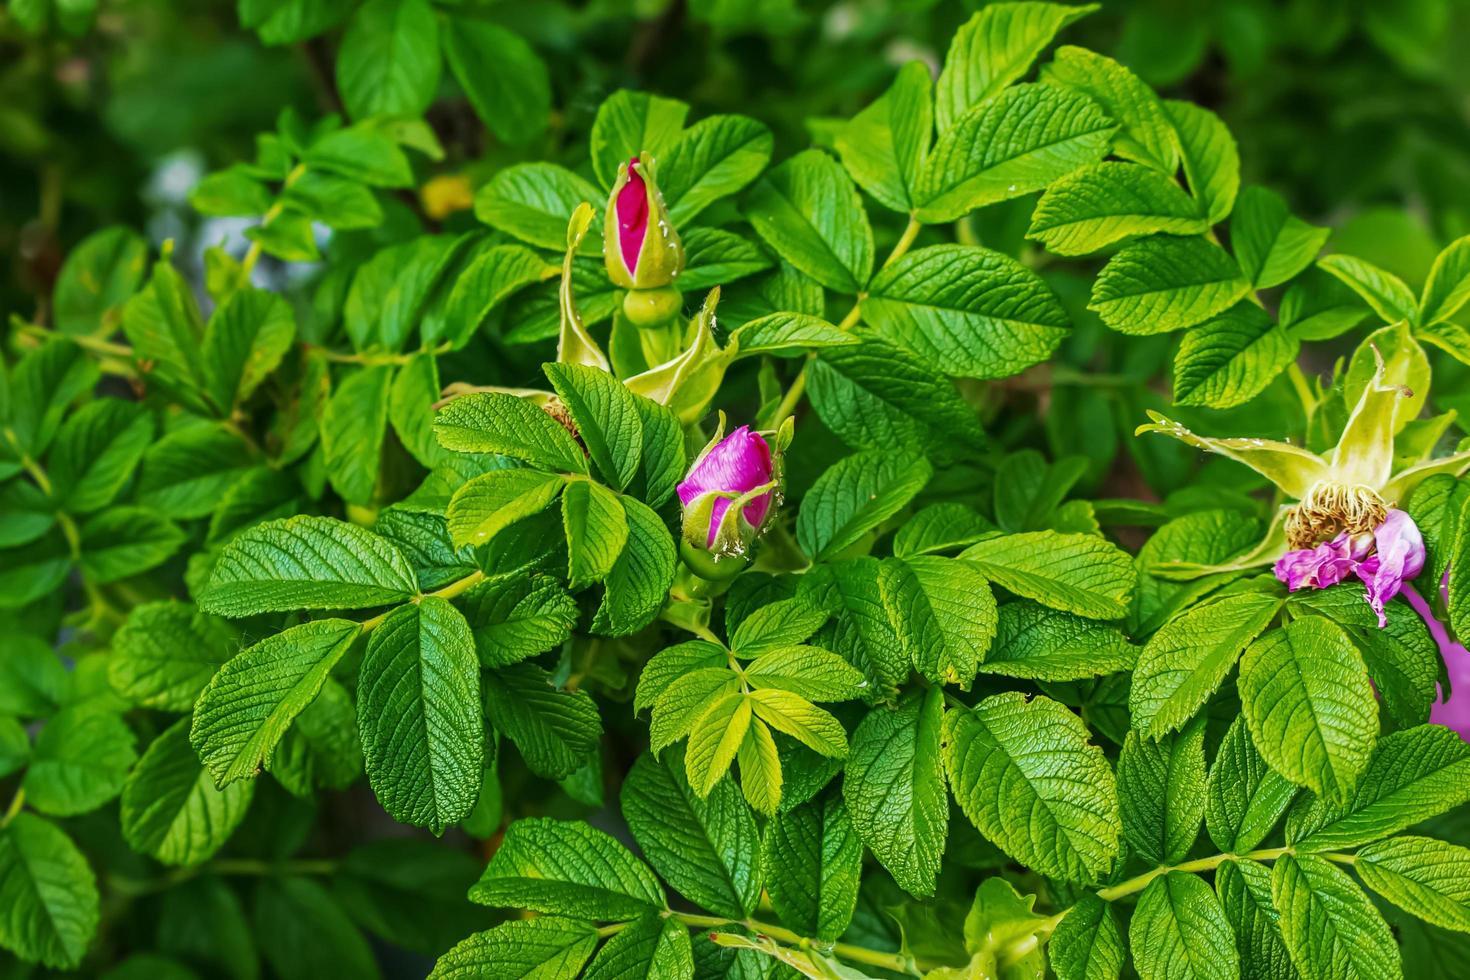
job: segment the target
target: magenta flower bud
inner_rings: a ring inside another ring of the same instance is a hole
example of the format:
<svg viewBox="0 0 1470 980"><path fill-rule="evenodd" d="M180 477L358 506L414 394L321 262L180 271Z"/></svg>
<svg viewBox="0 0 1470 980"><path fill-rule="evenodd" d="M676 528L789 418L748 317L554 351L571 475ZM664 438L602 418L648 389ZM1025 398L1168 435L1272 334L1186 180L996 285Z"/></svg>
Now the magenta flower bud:
<svg viewBox="0 0 1470 980"><path fill-rule="evenodd" d="M686 544L719 557L744 554L771 512L777 490L776 469L770 447L763 437L742 425L727 437L717 438L696 460L685 479L676 488L684 509L684 537Z"/></svg>
<svg viewBox="0 0 1470 980"><path fill-rule="evenodd" d="M1377 615L1380 628L1386 626L1385 604L1401 591L1404 581L1418 576L1425 562L1425 549L1422 536L1413 520L1404 510L1389 509L1386 519L1374 530L1375 553L1356 567L1355 573L1365 584L1369 603Z"/></svg>
<svg viewBox="0 0 1470 980"><path fill-rule="evenodd" d="M682 243L673 226L655 182L650 162L646 156L632 159L621 171L609 199L605 223L604 257L610 280L624 289L647 290L669 286L682 269L684 262Z"/></svg>

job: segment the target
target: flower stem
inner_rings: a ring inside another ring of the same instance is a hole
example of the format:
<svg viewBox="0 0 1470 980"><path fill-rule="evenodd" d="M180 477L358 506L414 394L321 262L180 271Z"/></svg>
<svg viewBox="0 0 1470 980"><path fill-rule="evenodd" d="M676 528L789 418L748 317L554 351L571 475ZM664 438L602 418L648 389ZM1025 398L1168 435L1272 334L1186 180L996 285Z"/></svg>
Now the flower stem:
<svg viewBox="0 0 1470 980"><path fill-rule="evenodd" d="M262 248L260 240L253 240L241 262L237 286L248 285L252 271L259 258ZM259 228L268 225L284 211L284 201L278 198L263 215ZM306 163L299 163L287 174L282 186L282 193L294 184L306 171Z"/></svg>
<svg viewBox="0 0 1470 980"><path fill-rule="evenodd" d="M1243 854L1223 853L1178 864L1161 866L1115 885L1097 891L1097 897L1109 902L1140 892L1155 879L1173 871L1196 873L1215 870L1224 863L1237 860L1272 861L1283 856L1296 854L1295 847L1281 847L1249 851ZM1355 855L1332 852L1312 852L1314 856L1345 864L1356 863Z"/></svg>
<svg viewBox="0 0 1470 980"><path fill-rule="evenodd" d="M724 927L739 926L759 935L799 948L815 948L854 963L860 963L902 973L914 973L914 964L902 954L875 950L843 942L829 943L804 937L786 928L751 919L735 920L719 917L677 912L667 914L694 929L718 929Z"/></svg>
<svg viewBox="0 0 1470 980"><path fill-rule="evenodd" d="M0 817L0 828L7 826L21 810L25 802L26 792L25 787L20 787L15 793L3 817Z"/></svg>

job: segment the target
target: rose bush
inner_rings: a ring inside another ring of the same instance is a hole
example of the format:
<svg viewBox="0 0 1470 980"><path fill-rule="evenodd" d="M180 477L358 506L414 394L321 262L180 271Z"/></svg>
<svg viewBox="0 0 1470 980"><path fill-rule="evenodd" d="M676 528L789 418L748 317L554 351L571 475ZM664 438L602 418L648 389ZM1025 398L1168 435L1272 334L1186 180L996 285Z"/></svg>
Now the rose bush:
<svg viewBox="0 0 1470 980"><path fill-rule="evenodd" d="M813 120L811 146L780 146L760 115L713 112L664 92L614 90L572 142L543 138L553 99L544 65L520 36L468 5L370 0L351 14L336 69L346 116L283 112L250 159L204 177L190 197L201 215L245 219L247 246L185 253L120 226L95 232L68 255L48 305L8 325L9 361L0 377L0 779L0 946L22 964L119 976L729 977L1119 978L1456 977L1470 957L1470 713L1470 485L1458 386L1470 361L1470 236L1450 241L1423 271L1422 288L1330 242L1266 186L1244 185L1234 137L1210 109L1160 95L1120 61L1058 38L1094 7L992 3L962 22L940 67L907 63L851 118ZM487 161L454 159L424 115L450 75L497 142ZM285 6L240 4L246 26L265 32Z"/></svg>

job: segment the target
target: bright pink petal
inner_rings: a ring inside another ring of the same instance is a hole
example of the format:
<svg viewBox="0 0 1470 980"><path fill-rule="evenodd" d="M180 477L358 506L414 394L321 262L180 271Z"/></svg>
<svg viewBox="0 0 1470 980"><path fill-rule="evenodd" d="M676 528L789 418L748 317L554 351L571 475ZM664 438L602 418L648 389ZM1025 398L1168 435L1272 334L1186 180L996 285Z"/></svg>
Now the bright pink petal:
<svg viewBox="0 0 1470 980"><path fill-rule="evenodd" d="M619 193L616 204L619 232L619 245L622 257L630 277L636 275L637 264L647 234L649 219L648 199L645 182L638 172L639 162L636 157L629 162L628 180Z"/></svg>
<svg viewBox="0 0 1470 980"><path fill-rule="evenodd" d="M1434 615L1427 601L1411 587L1406 586L1401 593L1424 621L1442 656L1448 677L1450 694L1446 696L1442 687L1439 698L1431 708L1429 718L1430 723L1443 725L1457 732L1463 740L1470 742L1470 650L1450 638L1444 626Z"/></svg>
<svg viewBox="0 0 1470 980"><path fill-rule="evenodd" d="M773 470L770 449L763 437L751 431L748 426L741 426L710 450L693 468L676 489L681 501L687 508L698 496L711 492L744 493L771 482ZM763 522L771 502L773 492L768 492L753 499L745 506L743 514L747 522L757 527ZM721 497L714 502L708 541L712 546L719 525L732 501Z"/></svg>
<svg viewBox="0 0 1470 980"><path fill-rule="evenodd" d="M1303 588L1326 588L1347 578L1364 558L1371 543L1369 539L1349 537L1344 531L1331 541L1320 544L1314 548L1289 551L1276 562L1274 571L1277 578L1288 585L1289 592Z"/></svg>

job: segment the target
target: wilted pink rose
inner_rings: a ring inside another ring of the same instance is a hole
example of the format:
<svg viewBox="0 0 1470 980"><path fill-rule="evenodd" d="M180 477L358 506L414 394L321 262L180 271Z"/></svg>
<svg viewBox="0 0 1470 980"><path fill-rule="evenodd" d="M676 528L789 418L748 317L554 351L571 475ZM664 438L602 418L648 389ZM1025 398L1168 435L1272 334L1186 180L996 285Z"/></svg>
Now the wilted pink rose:
<svg viewBox="0 0 1470 980"><path fill-rule="evenodd" d="M773 467L771 450L765 439L745 426L741 426L722 440L696 461L677 491L686 512L686 536L698 534L705 548L714 549L721 524L737 496L751 492L772 482ZM765 519L774 495L774 490L769 490L746 501L738 518L751 531L759 528ZM691 512L698 515L697 528L690 528L687 517ZM705 524L703 504L711 504Z"/></svg>
<svg viewBox="0 0 1470 980"><path fill-rule="evenodd" d="M1313 548L1289 551L1276 562L1274 571L1277 578L1288 585L1289 592L1303 588L1326 588L1347 578L1367 555L1373 542L1367 536L1349 536L1345 531L1329 542L1322 543Z"/></svg>
<svg viewBox="0 0 1470 980"><path fill-rule="evenodd" d="M1385 606L1401 589L1405 581L1419 574L1426 558L1423 539L1413 520L1404 510L1391 508L1371 536L1342 533L1330 541L1309 549L1299 549L1287 552L1275 564L1273 573L1293 591L1303 588L1326 588L1354 575L1364 582L1368 601L1377 616L1380 628L1387 626Z"/></svg>

